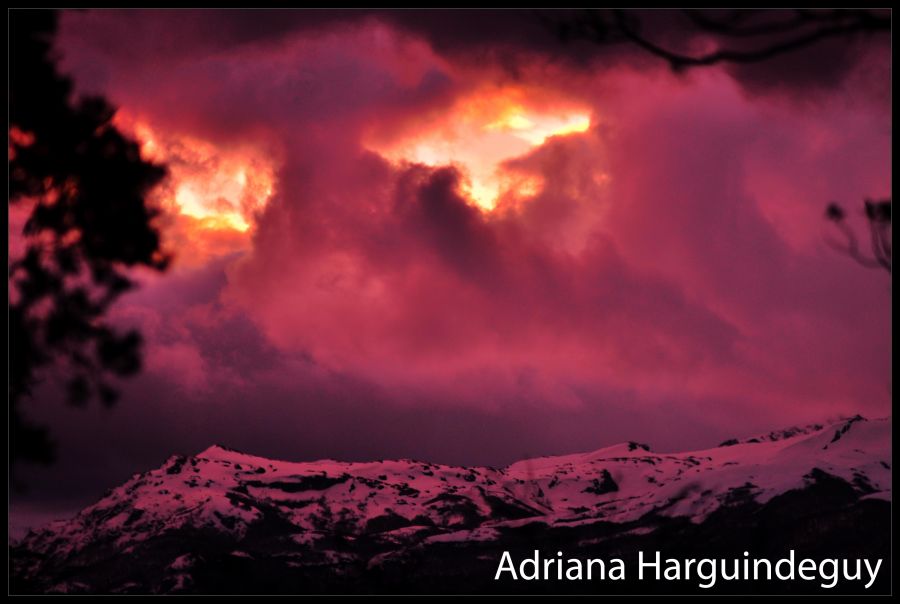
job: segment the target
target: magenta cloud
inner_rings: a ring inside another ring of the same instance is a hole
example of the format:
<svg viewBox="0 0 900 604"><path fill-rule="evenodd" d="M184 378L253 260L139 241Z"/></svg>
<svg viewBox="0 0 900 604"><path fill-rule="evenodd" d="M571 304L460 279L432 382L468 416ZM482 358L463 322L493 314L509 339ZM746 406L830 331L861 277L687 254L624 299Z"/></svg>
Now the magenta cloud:
<svg viewBox="0 0 900 604"><path fill-rule="evenodd" d="M531 439L530 453L562 452L635 438L681 447L708 445L723 435L859 412L875 416L890 414L890 280L860 267L825 245L824 204L835 198L850 207L890 191L890 109L878 92L882 62L865 53L803 94L748 85L735 70L713 68L680 76L642 60L612 61L596 67L554 59L549 43L519 52L515 71L490 54L479 64L466 49L483 48L485 41L443 40L391 18L329 19L327 27L287 26L276 35L238 35L240 27L192 30L166 12L144 18L114 12L65 15L59 46L63 65L85 91L97 91L161 131L201 139L223 148L248 143L265 150L278 166L275 192L256 222L247 251L213 259L204 267L180 268L147 284L118 310L120 319L143 327L147 340L146 373L126 391L143 402L140 410L113 411L156 434L173 428L164 444L203 449L205 439L287 456L420 456L491 463L521 456L523 439ZM460 100L489 86L539 86L591 109L589 130L556 137L507 162L505 169L540 179L541 187L525 199L485 213L466 199L465 170L449 160L443 166L391 162L366 145L367 136L400 136L447 117Z"/></svg>

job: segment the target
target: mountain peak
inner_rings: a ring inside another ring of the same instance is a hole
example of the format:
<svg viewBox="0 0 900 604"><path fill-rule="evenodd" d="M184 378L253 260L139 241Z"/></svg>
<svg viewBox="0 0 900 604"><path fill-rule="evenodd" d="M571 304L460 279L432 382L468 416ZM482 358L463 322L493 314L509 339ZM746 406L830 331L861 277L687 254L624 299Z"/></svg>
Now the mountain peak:
<svg viewBox="0 0 900 604"><path fill-rule="evenodd" d="M202 451L196 454L195 457L213 458L225 455L234 454L243 454L243 452L237 450L220 444L214 443Z"/></svg>
<svg viewBox="0 0 900 604"><path fill-rule="evenodd" d="M195 455L194 458L203 459L234 462L259 463L268 463L274 461L270 459L254 455L234 448L218 444L213 444Z"/></svg>

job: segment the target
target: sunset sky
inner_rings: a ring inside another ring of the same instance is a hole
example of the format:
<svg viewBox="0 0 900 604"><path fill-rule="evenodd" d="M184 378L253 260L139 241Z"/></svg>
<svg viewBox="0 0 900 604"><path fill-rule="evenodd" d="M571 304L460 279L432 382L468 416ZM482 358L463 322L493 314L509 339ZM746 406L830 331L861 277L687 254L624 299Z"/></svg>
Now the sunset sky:
<svg viewBox="0 0 900 604"><path fill-rule="evenodd" d="M708 447L733 436L853 414L880 417L891 413L890 275L863 268L828 246L827 202L841 201L858 233L866 227L860 211L863 198L891 196L890 38L830 41L765 65L718 66L674 74L665 63L634 48L560 43L532 13L382 13L101 11L64 14L56 42L61 66L82 93L101 93L119 108L115 124L139 140L145 157L168 165L169 177L152 197L165 211L158 225L176 261L165 274L140 274L141 287L114 306L117 323L140 328L146 339L144 373L122 384L124 397L113 409L66 407L48 382L30 412L50 425L60 444L59 463L27 474L32 488L14 499L52 507L87 502L135 472L160 465L171 453L195 453L214 443L284 459L411 457L443 462L501 465L527 455L568 453L636 439L659 451Z"/></svg>

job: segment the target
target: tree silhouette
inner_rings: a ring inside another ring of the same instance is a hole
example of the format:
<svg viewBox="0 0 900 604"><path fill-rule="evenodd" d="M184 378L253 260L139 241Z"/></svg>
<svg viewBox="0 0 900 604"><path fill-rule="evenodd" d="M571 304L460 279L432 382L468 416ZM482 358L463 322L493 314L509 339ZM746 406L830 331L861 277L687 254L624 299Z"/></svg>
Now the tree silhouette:
<svg viewBox="0 0 900 604"><path fill-rule="evenodd" d="M22 251L9 264L9 349L10 461L51 462L55 455L54 444L46 428L32 423L24 417L22 406L30 397L42 373L52 366L65 378L70 403L83 406L93 397L110 406L118 395L109 377L134 375L141 367L141 337L137 331L119 331L105 320L111 304L134 284L125 271L132 267L142 266L161 271L167 267L168 257L161 251L159 234L152 222L158 212L146 203L147 193L165 176L165 168L142 160L137 143L127 138L111 124L115 109L101 97L73 98L71 79L58 74L51 44L57 24L56 12L43 10L12 10L9 15L9 205L29 214L21 234Z"/></svg>
<svg viewBox="0 0 900 604"><path fill-rule="evenodd" d="M826 207L826 218L834 223L843 236L844 242L837 242L829 240L830 245L839 251L847 255L863 266L870 268L883 269L890 273L892 269L892 242L891 199L883 200L865 200L863 207L865 217L868 223L871 249L871 255L868 255L860 249L858 238L852 228L847 223L845 210L838 204L833 202Z"/></svg>

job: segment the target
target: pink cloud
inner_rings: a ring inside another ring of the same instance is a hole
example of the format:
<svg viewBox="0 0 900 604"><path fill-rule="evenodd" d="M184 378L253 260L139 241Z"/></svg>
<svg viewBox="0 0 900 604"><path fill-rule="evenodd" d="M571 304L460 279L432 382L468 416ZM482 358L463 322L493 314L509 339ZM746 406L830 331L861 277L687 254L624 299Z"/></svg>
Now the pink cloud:
<svg viewBox="0 0 900 604"><path fill-rule="evenodd" d="M589 132L554 138L506 164L506 169L539 177L543 186L529 198L485 214L467 202L457 167L394 164L363 146L367 134L405 136L429 120L443 120L455 103L485 86L517 84L509 70L487 62L480 66L431 49L422 35L412 37L374 21L220 47L201 36L187 43L152 18L134 39L134 53L118 56L122 33L100 27L117 16L70 15L63 40L66 65L86 88L96 87L157 128L221 146L255 145L278 157L277 190L254 226L249 250L238 258L221 256L209 271L176 272L135 297L131 304L157 314L158 330L149 334L150 368L176 385L205 385L209 401L230 387L214 376L240 375L240 392L253 396L256 413L315 420L351 379L360 405L397 406L435 414L449 406L529 421L513 409L551 408L574 418L606 409L634 434L662 412L695 441L702 425L733 433L748 420L791 423L838 413L889 413L890 299L885 276L865 271L821 245L823 205L833 197L852 203L890 190L890 114L876 102L829 88L811 105L773 96L750 95L724 71L713 69L680 79L661 69L608 66L597 72L531 59L518 66L517 77L591 106L595 119ZM268 354L259 361L240 354L241 347ZM255 393L278 391L269 401Z"/></svg>

